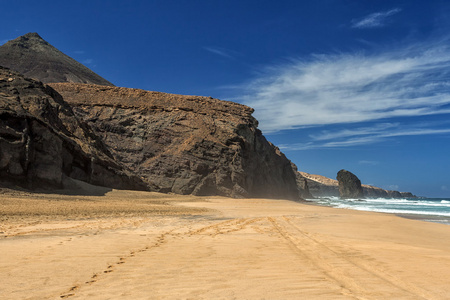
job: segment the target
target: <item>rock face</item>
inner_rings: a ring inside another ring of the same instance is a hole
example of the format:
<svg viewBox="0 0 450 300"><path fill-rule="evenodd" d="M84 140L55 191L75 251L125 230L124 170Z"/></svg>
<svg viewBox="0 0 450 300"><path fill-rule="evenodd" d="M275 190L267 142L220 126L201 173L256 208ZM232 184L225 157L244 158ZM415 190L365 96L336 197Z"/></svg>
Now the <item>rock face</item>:
<svg viewBox="0 0 450 300"><path fill-rule="evenodd" d="M313 197L340 197L339 189L338 181L328 178L324 176L311 174L303 172L299 172L307 181L308 186L309 190ZM362 184L363 193L365 198L416 198L418 197L409 192L400 192L400 197L397 191L390 191L382 189L378 187L367 185Z"/></svg>
<svg viewBox="0 0 450 300"><path fill-rule="evenodd" d="M65 176L85 181L93 184L119 188L145 189L146 187L141 180L113 161L112 157L104 145L84 122L80 122L75 116L71 108L56 91L40 82L25 78L19 74L8 69L0 67L0 181L23 185L30 188L43 187L62 187Z"/></svg>
<svg viewBox="0 0 450 300"><path fill-rule="evenodd" d="M337 174L337 181L338 179L340 197L343 198L363 198L364 196L361 184L361 182L356 175L346 170L340 170Z"/></svg>
<svg viewBox="0 0 450 300"><path fill-rule="evenodd" d="M115 160L122 163L140 177L156 191L200 195L219 195L235 197L262 197L292 199L298 199L299 193L296 183L296 176L290 162L279 149L267 141L257 128L258 123L252 116L253 109L233 102L222 101L208 97L185 96L131 89L82 84L59 83L50 85L60 93L71 106L77 116L89 124L108 148Z"/></svg>
<svg viewBox="0 0 450 300"><path fill-rule="evenodd" d="M417 196L409 192L400 192L402 198L417 198Z"/></svg>
<svg viewBox="0 0 450 300"><path fill-rule="evenodd" d="M293 163L291 163L292 169L293 169L295 174L296 174L296 178L297 186L299 194L299 198L304 199L309 199L313 198L312 194L311 194L309 189L308 180L303 176L301 172L299 172L297 166Z"/></svg>
<svg viewBox="0 0 450 300"><path fill-rule="evenodd" d="M339 197L339 192L338 181L319 175L311 174L303 172L299 172L302 176L302 177L306 179L308 187L309 193L310 191L312 197Z"/></svg>
<svg viewBox="0 0 450 300"><path fill-rule="evenodd" d="M8 42L0 47L0 66L6 67L18 72L26 76L46 83L53 82L65 82L88 83L113 86L113 84L98 75L83 65L60 51L41 38L37 33L30 33Z"/></svg>

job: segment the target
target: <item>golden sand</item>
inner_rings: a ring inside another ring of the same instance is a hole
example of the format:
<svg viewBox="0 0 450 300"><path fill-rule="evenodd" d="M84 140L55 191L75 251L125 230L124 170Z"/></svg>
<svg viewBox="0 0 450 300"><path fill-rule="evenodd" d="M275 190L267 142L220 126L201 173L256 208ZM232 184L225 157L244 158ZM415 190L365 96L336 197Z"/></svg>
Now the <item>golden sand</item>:
<svg viewBox="0 0 450 300"><path fill-rule="evenodd" d="M400 218L392 215L319 207L281 200L180 196L141 192L111 190L97 196L15 193L0 194L0 299L450 299L450 226Z"/></svg>

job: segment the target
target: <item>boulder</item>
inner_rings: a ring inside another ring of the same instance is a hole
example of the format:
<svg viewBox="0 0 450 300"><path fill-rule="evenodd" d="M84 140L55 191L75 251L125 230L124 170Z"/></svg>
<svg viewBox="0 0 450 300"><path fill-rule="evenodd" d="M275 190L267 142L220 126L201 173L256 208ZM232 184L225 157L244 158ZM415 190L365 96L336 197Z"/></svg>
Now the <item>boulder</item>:
<svg viewBox="0 0 450 300"><path fill-rule="evenodd" d="M340 198L352 198L356 199L364 197L363 190L361 184L361 182L356 175L346 170L340 170L337 174L337 181L338 179Z"/></svg>

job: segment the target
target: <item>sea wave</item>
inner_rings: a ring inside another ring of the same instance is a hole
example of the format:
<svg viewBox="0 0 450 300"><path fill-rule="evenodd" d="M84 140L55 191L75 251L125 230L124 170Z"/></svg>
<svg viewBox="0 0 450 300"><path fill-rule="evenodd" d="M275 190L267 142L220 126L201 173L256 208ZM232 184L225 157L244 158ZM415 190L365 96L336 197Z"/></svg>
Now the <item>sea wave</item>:
<svg viewBox="0 0 450 300"><path fill-rule="evenodd" d="M409 198L396 199L388 198L360 199L341 199L338 197L322 197L324 198L312 200L313 201L320 205L328 206L346 209L350 209L364 211L369 211L394 214L404 214L419 215L449 218L450 216L450 199L444 198L419 198L415 199Z"/></svg>
<svg viewBox="0 0 450 300"><path fill-rule="evenodd" d="M400 209L394 209L396 208L388 209L384 208L364 207L360 207L342 204L337 206L339 208L350 209L354 210L369 211L385 213L398 214L405 214L424 215L450 217L450 212L440 212L432 211L434 212L423 211L419 211Z"/></svg>

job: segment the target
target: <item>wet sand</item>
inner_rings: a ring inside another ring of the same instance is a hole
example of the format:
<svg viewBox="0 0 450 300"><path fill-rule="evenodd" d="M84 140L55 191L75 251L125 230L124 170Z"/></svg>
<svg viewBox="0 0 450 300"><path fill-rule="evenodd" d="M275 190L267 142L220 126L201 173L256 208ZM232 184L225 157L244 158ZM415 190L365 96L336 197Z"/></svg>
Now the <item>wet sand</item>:
<svg viewBox="0 0 450 300"><path fill-rule="evenodd" d="M103 192L96 196L16 193L8 192L0 195L0 299L450 299L450 226L407 219L385 214L322 207L281 200L180 196L154 193L111 190Z"/></svg>

